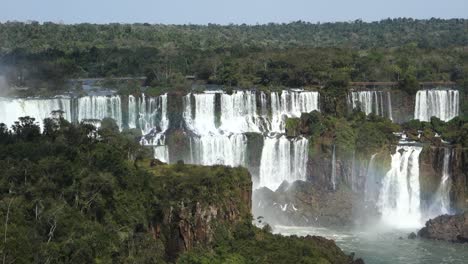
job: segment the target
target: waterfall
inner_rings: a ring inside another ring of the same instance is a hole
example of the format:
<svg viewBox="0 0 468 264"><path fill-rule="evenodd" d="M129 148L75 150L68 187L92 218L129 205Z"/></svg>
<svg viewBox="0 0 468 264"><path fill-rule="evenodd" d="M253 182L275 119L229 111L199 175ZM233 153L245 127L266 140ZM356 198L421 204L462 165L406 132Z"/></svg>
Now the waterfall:
<svg viewBox="0 0 468 264"><path fill-rule="evenodd" d="M378 192L378 185L376 176L375 161L375 160L377 153L372 155L368 165L366 174L365 193L365 201L368 202L374 202L377 200Z"/></svg>
<svg viewBox="0 0 468 264"><path fill-rule="evenodd" d="M190 139L191 163L195 164L210 165L218 164L232 166L245 166L246 162L245 154L247 153L247 139L245 135L241 134L233 134L231 135L204 135L198 138L196 137Z"/></svg>
<svg viewBox="0 0 468 264"><path fill-rule="evenodd" d="M215 93L205 93L203 94L189 94L184 97L184 111L183 116L186 124L188 128L194 132L199 135L207 135L219 132L216 126L215 122L216 118L215 111ZM195 104L193 109L192 102L192 97Z"/></svg>
<svg viewBox="0 0 468 264"><path fill-rule="evenodd" d="M419 171L419 155L422 150L421 146L402 145L398 145L395 153L392 155L391 168L386 174L383 180L378 203L382 216L383 222L396 227L419 227L421 223L420 196Z"/></svg>
<svg viewBox="0 0 468 264"><path fill-rule="evenodd" d="M450 198L451 184L450 171L450 167L451 151L448 147L444 149L444 154L442 175L440 183L435 195L435 198L430 208L430 212L431 216L435 217L439 215L446 214L451 214Z"/></svg>
<svg viewBox="0 0 468 264"><path fill-rule="evenodd" d="M414 119L418 119L421 121L430 121L432 116L436 117L444 121L448 121L459 115L459 94L458 90L452 90L449 89L445 90L421 90L417 92L416 97Z"/></svg>
<svg viewBox="0 0 468 264"><path fill-rule="evenodd" d="M122 119L122 111L121 100L120 96L86 96L78 99L78 121L89 120L101 120L105 118L111 118L115 120L120 129L122 129L123 122Z"/></svg>
<svg viewBox="0 0 468 264"><path fill-rule="evenodd" d="M392 120L392 115L391 96L390 92L380 91L360 91L356 92L351 92L351 101L353 109L357 109L359 107L361 111L362 111L367 115L373 113L380 116L390 118L388 119ZM385 96L388 100L383 100Z"/></svg>
<svg viewBox="0 0 468 264"><path fill-rule="evenodd" d="M156 132L161 133L165 132L168 128L169 124L167 113L167 94L162 95L157 97L146 97L143 93L140 99L139 97L138 109L139 109L137 121L136 121L138 126L141 130L144 135Z"/></svg>
<svg viewBox="0 0 468 264"><path fill-rule="evenodd" d="M136 98L132 95L129 95L128 98L128 127L131 128L136 128L136 122L138 115L138 111Z"/></svg>
<svg viewBox="0 0 468 264"><path fill-rule="evenodd" d="M331 178L332 189L335 190L336 190L336 158L335 149L335 145L333 145L332 157L332 161Z"/></svg>
<svg viewBox="0 0 468 264"><path fill-rule="evenodd" d="M255 102L255 97L250 93L244 93L240 92L229 95L221 94L221 119L222 125L218 128L216 124L215 101L215 94L211 93L197 94L189 94L184 97L184 110L183 117L187 128L191 130L196 135L190 138L190 151L191 163L206 165L210 165L219 164L233 166L246 165L247 137L241 133L244 129L248 131L254 123L249 122L249 117L253 117L256 113Z"/></svg>
<svg viewBox="0 0 468 264"><path fill-rule="evenodd" d="M72 121L71 98L56 98L44 99L28 98L24 99L8 98L0 98L0 122L5 124L10 128L19 117L29 116L35 118L42 128L43 123L43 119L52 117L52 112L58 110L63 111L63 116L67 121Z"/></svg>
<svg viewBox="0 0 468 264"><path fill-rule="evenodd" d="M276 132L285 132L285 117L299 117L303 113L308 113L315 110L319 110L319 92L302 92L282 90L281 95L275 92L271 92L271 131Z"/></svg>
<svg viewBox="0 0 468 264"><path fill-rule="evenodd" d="M141 140L141 145L153 146L154 157L164 162L169 162L169 150L166 144L166 138L165 134L169 126L169 121L167 113L167 94L155 97L147 97L143 93L138 101L133 98L129 97L129 112L134 110L134 113L129 113L129 127L132 128L140 128L144 136ZM130 121L130 117L134 118Z"/></svg>
<svg viewBox="0 0 468 264"><path fill-rule="evenodd" d="M247 91L236 91L232 94L221 94L221 123L220 130L236 133L255 132L259 133L265 130L262 120L257 113L256 96L255 92ZM263 101L262 106L263 108Z"/></svg>
<svg viewBox="0 0 468 264"><path fill-rule="evenodd" d="M262 91L261 93L260 91L260 98L261 110L261 114L262 116L266 116L268 115L267 104L267 98L266 94Z"/></svg>
<svg viewBox="0 0 468 264"><path fill-rule="evenodd" d="M260 170L260 181L259 185L270 188L272 190L276 190L283 181L293 182L297 180L306 180L308 141L306 138L300 138L293 140L289 140L284 136L277 138L266 137L264 141L264 147L262 151Z"/></svg>

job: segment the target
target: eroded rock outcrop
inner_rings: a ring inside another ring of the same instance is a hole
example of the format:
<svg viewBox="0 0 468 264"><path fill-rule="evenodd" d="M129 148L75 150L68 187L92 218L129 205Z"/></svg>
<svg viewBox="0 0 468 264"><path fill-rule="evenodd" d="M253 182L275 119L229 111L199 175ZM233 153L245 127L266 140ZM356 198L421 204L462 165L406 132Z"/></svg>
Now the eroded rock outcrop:
<svg viewBox="0 0 468 264"><path fill-rule="evenodd" d="M463 214L455 215L442 215L430 220L426 222L426 226L418 232L418 236L424 238L428 239L443 240L451 242L462 243L468 243L468 211Z"/></svg>

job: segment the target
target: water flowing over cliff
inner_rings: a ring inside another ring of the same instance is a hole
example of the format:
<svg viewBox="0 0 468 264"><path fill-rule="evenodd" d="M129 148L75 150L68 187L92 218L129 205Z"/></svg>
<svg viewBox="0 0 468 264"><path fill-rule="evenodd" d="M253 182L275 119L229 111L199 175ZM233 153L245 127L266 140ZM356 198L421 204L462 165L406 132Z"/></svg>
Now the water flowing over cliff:
<svg viewBox="0 0 468 264"><path fill-rule="evenodd" d="M392 113L392 108L391 93L388 91L357 91L355 92L351 92L350 101L351 99L352 108L355 109L359 108L367 115L373 113L380 116L390 118L388 119L393 120Z"/></svg>
<svg viewBox="0 0 468 264"><path fill-rule="evenodd" d="M319 109L319 94L315 92L292 91L272 92L269 96L263 92L257 93L250 91L234 91L231 95L216 91L199 94L187 94L183 100L183 117L185 126L189 133L189 157L187 161L191 163L208 165L219 164L249 167L247 157L250 150L247 146L248 139L245 133L263 133L263 145L260 162L252 172L255 177L259 177L259 181L255 181L258 186L265 186L275 190L284 180L290 181L306 180L306 169L308 140L304 138L290 139L276 134L284 133L286 117L299 117L303 113Z"/></svg>
<svg viewBox="0 0 468 264"><path fill-rule="evenodd" d="M398 145L396 151L392 156L391 164L391 168L384 177L380 193L378 205L382 214L382 220L389 225L399 227L417 227L421 225L420 191L419 174L419 156L423 147L410 145Z"/></svg>
<svg viewBox="0 0 468 264"><path fill-rule="evenodd" d="M78 121L87 120L101 120L104 118L110 118L114 119L119 127L121 128L123 124L122 115L122 109L121 100L120 96L86 96L78 99L78 112L77 119Z"/></svg>
<svg viewBox="0 0 468 264"><path fill-rule="evenodd" d="M0 98L0 122L5 124L10 128L19 117L29 116L35 118L42 126L43 119L50 117L52 112L58 110L63 111L63 117L68 120L72 121L71 103L70 98L62 97L64 98L38 99L27 99L5 98Z"/></svg>
<svg viewBox="0 0 468 264"><path fill-rule="evenodd" d="M297 180L306 180L306 172L308 141L306 138L299 138L292 140L288 139L284 136L277 138L272 138L266 137L264 143L264 147L262 152L260 170L260 186L265 186L272 190L276 190L284 180L291 183Z"/></svg>
<svg viewBox="0 0 468 264"><path fill-rule="evenodd" d="M459 94L458 90L422 90L417 92L416 97L415 109L414 114L414 119L418 119L422 121L430 121L430 118L434 116L444 121L448 121L455 117L459 115Z"/></svg>

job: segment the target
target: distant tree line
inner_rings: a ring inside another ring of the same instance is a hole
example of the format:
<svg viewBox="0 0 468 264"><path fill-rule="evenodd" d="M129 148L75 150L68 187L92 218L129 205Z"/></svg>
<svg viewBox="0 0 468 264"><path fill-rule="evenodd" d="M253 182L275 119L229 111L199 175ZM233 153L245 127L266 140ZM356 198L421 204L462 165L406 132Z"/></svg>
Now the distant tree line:
<svg viewBox="0 0 468 264"><path fill-rule="evenodd" d="M349 81L397 81L408 87L419 81L454 81L466 86L468 67L468 19L441 19L417 20L401 18L368 23L359 20L351 22L315 24L300 21L287 24L247 25L175 25L119 24L97 25L91 24L66 25L50 23L29 23L9 22L0 24L0 71L12 85L64 89L67 78L88 77L147 76L147 86L162 86L179 87L185 85L185 76L194 76L199 80L210 83L244 87L259 86L288 86L293 87L345 83Z"/></svg>

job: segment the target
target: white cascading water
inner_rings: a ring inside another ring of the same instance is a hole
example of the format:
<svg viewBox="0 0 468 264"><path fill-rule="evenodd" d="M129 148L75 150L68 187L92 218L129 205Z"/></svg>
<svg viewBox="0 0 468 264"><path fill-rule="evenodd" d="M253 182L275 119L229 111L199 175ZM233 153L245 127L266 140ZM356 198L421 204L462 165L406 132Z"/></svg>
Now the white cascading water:
<svg viewBox="0 0 468 264"><path fill-rule="evenodd" d="M266 93L261 92L259 102L261 106L257 107L256 93L249 91L236 91L231 94L219 93L221 110L218 121L216 114L215 105L216 93L190 94L184 97L184 110L183 117L187 128L195 134L190 139L190 162L203 165L221 164L233 166L241 165L246 167L247 138L243 133L252 132L258 133L269 132L284 133L285 116L298 117L303 113L319 109L318 103L319 93L315 92L283 91L280 96L277 92L271 94L271 108L269 112ZM265 136L260 167L260 187L264 186L275 189L284 180L290 181L305 180L306 176L307 151L308 141L304 138L291 141L283 136L278 138Z"/></svg>
<svg viewBox="0 0 468 264"><path fill-rule="evenodd" d="M361 111L363 111L367 116L371 113L384 117L386 117L392 120L392 115L391 96L390 92L380 91L358 91L351 93L351 101L353 109L360 107Z"/></svg>
<svg viewBox="0 0 468 264"><path fill-rule="evenodd" d="M138 116L137 100L133 95L129 95L128 98L128 127L131 128L136 128L136 123Z"/></svg>
<svg viewBox="0 0 468 264"><path fill-rule="evenodd" d="M266 187L272 190L276 190L280 186L283 181L293 182L297 180L306 180L306 173L308 154L307 156L308 144L308 140L305 138L301 138L290 140L283 136L275 138L266 137L264 140L264 146L262 151L260 171L260 187Z"/></svg>
<svg viewBox="0 0 468 264"><path fill-rule="evenodd" d="M420 201L419 166L419 156L423 147L410 145L398 145L395 153L392 155L391 168L386 174L382 182L382 186L380 192L378 205L382 216L382 221L388 225L400 228L410 228L419 227L422 225Z"/></svg>
<svg viewBox="0 0 468 264"><path fill-rule="evenodd" d="M253 132L260 133L266 129L262 118L257 113L256 95L255 92L247 91L236 91L231 94L221 94L221 125L219 129L234 133L240 133Z"/></svg>
<svg viewBox="0 0 468 264"><path fill-rule="evenodd" d="M52 117L52 112L58 110L63 111L63 116L67 121L72 121L71 106L71 98L58 98L42 99L28 98L24 99L8 98L0 98L0 123L4 123L10 128L19 117L29 116L35 118L42 128L43 119Z"/></svg>
<svg viewBox="0 0 468 264"><path fill-rule="evenodd" d="M234 109L234 107L247 107L252 104L250 96L244 97L242 93L238 95L233 95L235 99L224 98L222 108L224 113L225 110L227 116L236 119L237 122L231 121L231 124L223 126L226 130L224 131L217 127L216 123L215 102L215 93L205 93L203 94L189 94L184 97L184 111L183 115L187 128L194 132L195 136L190 138L190 163L206 165L210 165L219 164L232 166L245 165L246 163L245 155L247 152L247 140L246 136L240 133L235 133L242 129L248 128L247 117L241 115L238 111L243 111L243 113L253 113L254 109ZM239 102L244 99L250 102ZM194 109L192 106L192 101L194 102ZM225 122L229 121L226 117Z"/></svg>
<svg viewBox="0 0 468 264"><path fill-rule="evenodd" d="M311 112L315 110L319 111L319 92L300 92L283 90L280 96L278 93L274 92L271 93L271 126L270 130L273 132L278 132L285 133L285 121L286 117L299 117L303 113L307 113Z"/></svg>
<svg viewBox="0 0 468 264"><path fill-rule="evenodd" d="M435 194L434 200L430 208L431 217L435 217L439 215L447 214L451 214L450 196L451 186L450 167L451 151L448 147L444 149L443 167L441 180L438 188Z"/></svg>
<svg viewBox="0 0 468 264"><path fill-rule="evenodd" d="M216 118L215 111L215 93L205 93L203 94L189 94L184 97L184 111L183 115L185 123L190 130L199 135L203 135L218 134L218 130L215 123ZM192 113L192 98L195 104L194 110Z"/></svg>
<svg viewBox="0 0 468 264"><path fill-rule="evenodd" d="M191 163L206 165L212 165L219 164L231 166L241 166L246 164L247 142L246 136L242 134L233 134L231 135L205 135L198 137L200 138L195 137L190 140L191 158Z"/></svg>
<svg viewBox="0 0 468 264"><path fill-rule="evenodd" d="M122 129L122 109L121 100L120 96L86 96L78 99L78 121L87 120L101 120L105 118L111 118L115 120L120 129Z"/></svg>
<svg viewBox="0 0 468 264"><path fill-rule="evenodd" d="M137 99L132 96L129 96L129 119L128 124L129 128L139 128L144 136L141 141L141 144L149 146L153 146L154 153L154 157L164 162L169 162L169 151L165 141L165 133L169 127L169 119L167 113L167 94L155 97L147 97L143 94Z"/></svg>
<svg viewBox="0 0 468 264"><path fill-rule="evenodd" d="M421 121L430 121L431 117L436 117L444 121L448 121L459 115L459 91L450 89L446 90L441 90L437 89L435 90L421 90L417 92L416 97L415 110L414 115L414 119L418 119Z"/></svg>

